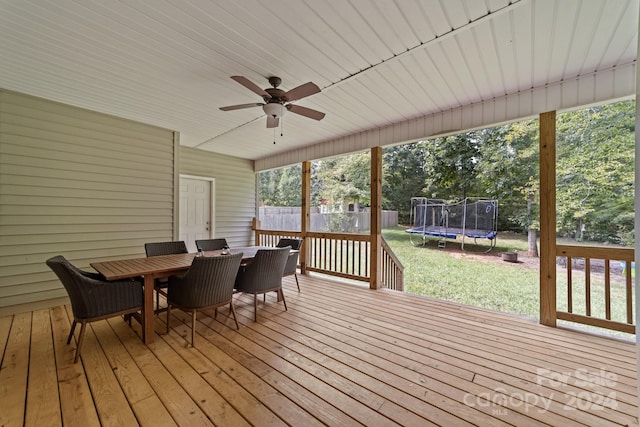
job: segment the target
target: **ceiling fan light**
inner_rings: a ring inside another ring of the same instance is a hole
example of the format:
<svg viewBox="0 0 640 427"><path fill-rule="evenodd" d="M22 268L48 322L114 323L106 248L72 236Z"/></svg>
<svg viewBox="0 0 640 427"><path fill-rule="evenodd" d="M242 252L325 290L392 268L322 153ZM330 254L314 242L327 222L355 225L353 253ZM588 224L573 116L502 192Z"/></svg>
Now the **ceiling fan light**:
<svg viewBox="0 0 640 427"><path fill-rule="evenodd" d="M268 103L263 105L263 109L265 113L269 116L276 117L274 118L279 118L283 116L286 110L282 104L276 103Z"/></svg>

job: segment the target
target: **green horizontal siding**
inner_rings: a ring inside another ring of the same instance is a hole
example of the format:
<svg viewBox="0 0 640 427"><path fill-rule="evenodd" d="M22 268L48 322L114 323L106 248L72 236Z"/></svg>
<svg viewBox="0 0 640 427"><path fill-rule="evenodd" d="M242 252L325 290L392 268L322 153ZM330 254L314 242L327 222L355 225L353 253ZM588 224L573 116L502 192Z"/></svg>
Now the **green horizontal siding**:
<svg viewBox="0 0 640 427"><path fill-rule="evenodd" d="M253 235L251 229L252 220L255 215L256 206L255 193L255 175L253 167L253 161L244 159L212 153L181 146L179 158L179 169L181 174L215 179L215 237L224 237L231 246L244 246L253 243Z"/></svg>
<svg viewBox="0 0 640 427"><path fill-rule="evenodd" d="M174 135L172 131L0 89L0 241L0 308L65 297L66 293L55 276L43 262L51 256L62 254L78 266L86 268L94 261L132 256L144 256L144 242L171 239L174 231Z"/></svg>

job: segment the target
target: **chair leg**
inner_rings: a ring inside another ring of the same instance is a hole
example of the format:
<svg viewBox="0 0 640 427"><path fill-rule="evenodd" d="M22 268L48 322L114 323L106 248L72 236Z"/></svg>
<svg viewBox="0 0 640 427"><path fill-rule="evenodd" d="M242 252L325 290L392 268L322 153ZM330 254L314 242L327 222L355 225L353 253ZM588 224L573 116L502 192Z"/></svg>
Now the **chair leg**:
<svg viewBox="0 0 640 427"><path fill-rule="evenodd" d="M233 318L235 322L237 330L239 330L239 325L237 319L235 308L233 304L233 301L231 301L230 304L230 310L233 316Z"/></svg>
<svg viewBox="0 0 640 427"><path fill-rule="evenodd" d="M254 321L257 322L257 293L254 293Z"/></svg>
<svg viewBox="0 0 640 427"><path fill-rule="evenodd" d="M85 329L87 323L83 321L81 323L81 327L78 342L76 351L74 359L74 364L77 363L81 350L84 338Z"/></svg>
<svg viewBox="0 0 640 427"><path fill-rule="evenodd" d="M284 303L285 311L288 311L287 308L286 302L282 288L281 288L277 291L283 302Z"/></svg>
<svg viewBox="0 0 640 427"><path fill-rule="evenodd" d="M195 347L195 336L196 318L197 310L193 310L192 315L192 338L191 343L192 347Z"/></svg>
<svg viewBox="0 0 640 427"><path fill-rule="evenodd" d="M171 305L167 302L167 309L166 314L167 312L166 327L166 333L169 333L169 329L170 315L170 309Z"/></svg>
<svg viewBox="0 0 640 427"><path fill-rule="evenodd" d="M217 315L218 311L217 308L218 307L214 308L214 319L217 319Z"/></svg>
<svg viewBox="0 0 640 427"><path fill-rule="evenodd" d="M160 294L156 289L156 316L158 315L159 311L159 300Z"/></svg>
<svg viewBox="0 0 640 427"><path fill-rule="evenodd" d="M294 273L295 280L297 285L298 291L299 292L300 292L300 288L298 278L296 273Z"/></svg>
<svg viewBox="0 0 640 427"><path fill-rule="evenodd" d="M67 344L70 344L70 342L73 336L77 323L78 322L74 319L72 324L70 332L67 340Z"/></svg>

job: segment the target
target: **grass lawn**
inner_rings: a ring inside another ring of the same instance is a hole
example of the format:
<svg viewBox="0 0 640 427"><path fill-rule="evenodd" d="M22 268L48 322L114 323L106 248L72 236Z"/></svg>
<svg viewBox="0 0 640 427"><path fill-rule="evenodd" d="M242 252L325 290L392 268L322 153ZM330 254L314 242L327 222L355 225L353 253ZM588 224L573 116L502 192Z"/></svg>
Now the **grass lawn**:
<svg viewBox="0 0 640 427"><path fill-rule="evenodd" d="M446 249L439 249L435 240L424 246L413 246L403 227L397 227L383 230L383 236L404 266L404 292L413 293L535 319L539 319L539 268L534 264L527 268L524 263L510 263L500 260L500 253L507 251L519 251L519 256L526 255L527 247L526 236L520 236L503 233L498 234L497 247L487 254L473 253L473 240L467 240L465 244L466 251L461 251L459 241L447 243ZM624 322L626 318L624 287L623 283L613 283L612 288L612 309L613 319ZM591 292L593 315L604 315L604 282L592 277ZM585 298L583 289L584 273L574 271L573 299L574 313L584 313ZM558 310L566 310L566 273L563 267L558 267ZM486 244L486 240L481 238L482 244ZM630 338L629 334L621 335Z"/></svg>
<svg viewBox="0 0 640 427"><path fill-rule="evenodd" d="M538 318L539 310L539 271L525 268L517 264L507 263L485 262L473 259L473 253L462 252L452 256L450 249L455 248L457 253L460 246L458 242L447 243L447 250L438 249L435 241L423 246L417 247L412 245L402 226L383 230L383 236L404 266L404 290L407 292L518 315L531 318ZM499 233L497 242L498 246L491 251L496 256L505 251L526 251L526 237L519 236L504 238ZM468 239L464 246L470 250Z"/></svg>

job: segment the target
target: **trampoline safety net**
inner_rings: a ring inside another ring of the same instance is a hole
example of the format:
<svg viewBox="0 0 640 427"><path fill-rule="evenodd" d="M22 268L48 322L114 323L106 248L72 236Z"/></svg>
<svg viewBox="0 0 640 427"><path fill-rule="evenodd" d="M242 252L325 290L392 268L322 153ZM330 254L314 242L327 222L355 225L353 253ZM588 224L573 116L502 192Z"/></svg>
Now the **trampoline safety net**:
<svg viewBox="0 0 640 427"><path fill-rule="evenodd" d="M462 239L461 247L464 251L465 238L472 238L477 245L476 239L488 239L489 245L487 250L491 250L495 245L497 233L498 200L483 198L466 198L461 201L444 201L446 200L420 197L411 197L410 228L406 230L410 235L412 245L424 245L428 236L440 238L439 246L444 246L444 239L455 239L460 235Z"/></svg>

